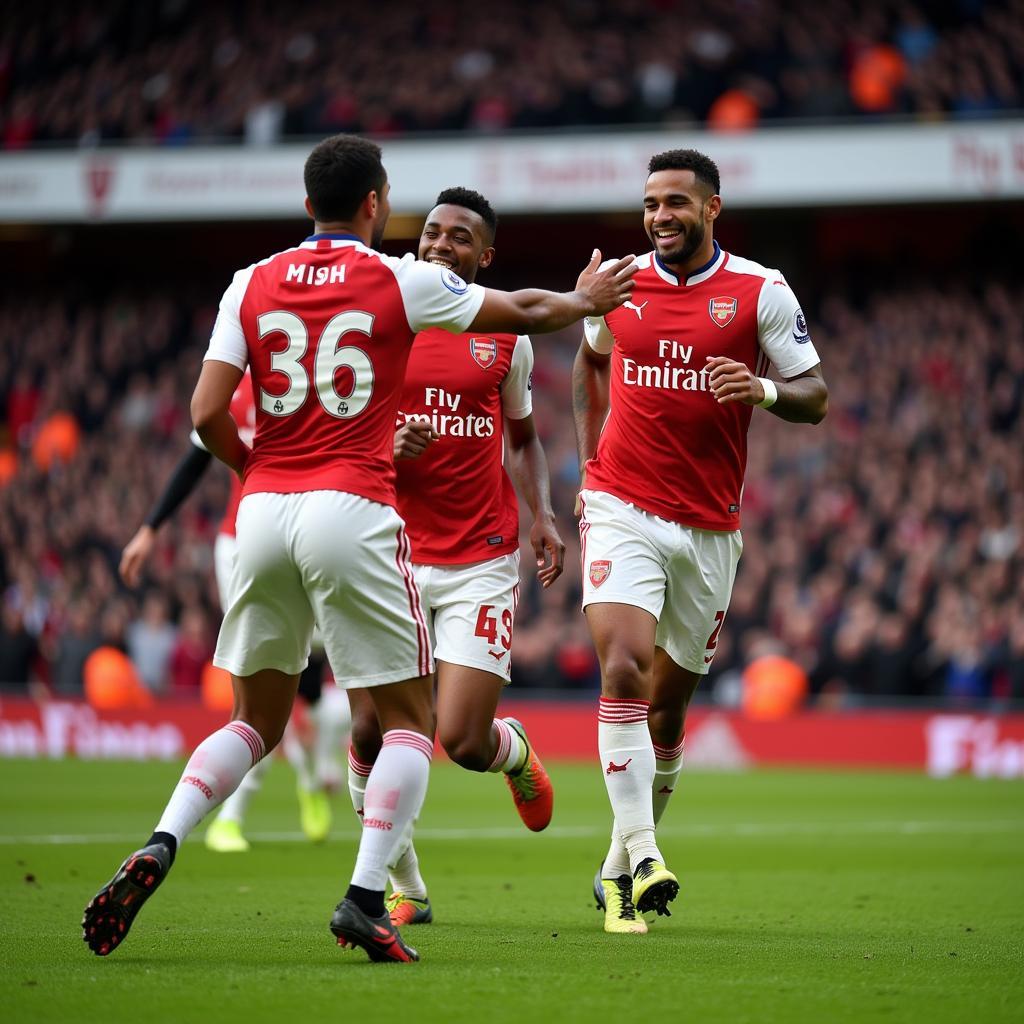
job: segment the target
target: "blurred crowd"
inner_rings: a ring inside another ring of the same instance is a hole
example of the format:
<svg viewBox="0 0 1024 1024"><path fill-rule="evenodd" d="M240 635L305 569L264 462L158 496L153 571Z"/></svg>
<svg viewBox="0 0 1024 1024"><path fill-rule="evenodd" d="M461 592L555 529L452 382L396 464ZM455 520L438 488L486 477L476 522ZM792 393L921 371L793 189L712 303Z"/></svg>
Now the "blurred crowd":
<svg viewBox="0 0 1024 1024"><path fill-rule="evenodd" d="M844 293L826 294L811 319L831 391L830 415L820 427L795 426L755 411L743 512L745 551L708 688L724 703L736 699L738 676L761 654L782 654L804 667L817 701L848 704L866 698L931 697L955 703L1024 698L1024 394L1024 295L996 283L977 289L951 284L882 288L856 301ZM127 651L143 683L157 694L194 692L213 645L219 617L212 575L211 545L227 495L227 471L214 464L195 494L159 535L159 546L140 589L128 592L116 577L119 555L188 442L187 404L215 311L208 301L124 293L101 302L56 303L26 295L0 302L0 410L5 410L0 458L0 683L45 686L62 695L81 692L83 660L101 644ZM573 506L578 471L567 397L577 334L569 331L554 344L537 345L535 415L552 470L554 502L568 549L565 575L549 591L540 591L525 558L523 595L516 624L514 682L531 688L596 689L597 665L579 607L580 569Z"/></svg>
<svg viewBox="0 0 1024 1024"><path fill-rule="evenodd" d="M900 114L922 119L965 118L1024 108L1024 0L876 0L864 4L851 0L637 0L495 0L485 5L459 0L437 6L398 0L376 5L339 4L316 0L297 5L170 0L140 4L119 0L82 4L61 0L39 6L0 0L0 147L15 149L39 143L82 144L141 142L174 145L209 138L269 145L283 137L354 131L384 136L427 131L478 132L582 126L707 123L714 128L738 130L779 118L830 119Z"/></svg>

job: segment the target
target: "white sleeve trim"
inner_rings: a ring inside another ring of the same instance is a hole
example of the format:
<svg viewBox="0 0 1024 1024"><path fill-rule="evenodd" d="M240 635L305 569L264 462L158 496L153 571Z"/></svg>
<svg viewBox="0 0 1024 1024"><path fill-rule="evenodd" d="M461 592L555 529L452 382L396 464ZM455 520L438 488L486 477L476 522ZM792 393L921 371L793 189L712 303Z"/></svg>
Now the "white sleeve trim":
<svg viewBox="0 0 1024 1024"><path fill-rule="evenodd" d="M208 452L208 450L202 441L195 429L193 429L189 435L190 442L197 448L204 452Z"/></svg>
<svg viewBox="0 0 1024 1024"><path fill-rule="evenodd" d="M614 336L608 327L604 317L586 317L583 322L584 326L584 336L591 349L601 354L610 354L614 346Z"/></svg>
<svg viewBox="0 0 1024 1024"><path fill-rule="evenodd" d="M451 270L418 260L411 253L400 259L383 258L394 274L401 293L409 326L414 333L437 326L457 334L466 331L476 317L483 303L485 290L479 285L467 283Z"/></svg>
<svg viewBox="0 0 1024 1024"><path fill-rule="evenodd" d="M249 361L248 349L240 321L240 307L255 268L254 265L236 273L223 295L204 361L211 360L221 361L234 366L243 371L247 368Z"/></svg>
<svg viewBox="0 0 1024 1024"><path fill-rule="evenodd" d="M523 420L532 413L532 373L534 362L532 344L529 336L521 335L516 338L509 370L504 379L501 390L502 409L506 419Z"/></svg>
<svg viewBox="0 0 1024 1024"><path fill-rule="evenodd" d="M757 313L759 345L783 379L792 379L819 364L820 358L811 340L804 317L796 297L779 271L771 271L764 280L759 296Z"/></svg>

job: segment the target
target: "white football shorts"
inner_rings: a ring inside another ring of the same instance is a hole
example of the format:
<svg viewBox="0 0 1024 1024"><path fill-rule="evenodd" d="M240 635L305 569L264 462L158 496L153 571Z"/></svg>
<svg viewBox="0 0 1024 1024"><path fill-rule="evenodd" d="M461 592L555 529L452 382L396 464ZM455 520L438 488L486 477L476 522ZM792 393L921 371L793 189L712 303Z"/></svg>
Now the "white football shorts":
<svg viewBox="0 0 1024 1024"><path fill-rule="evenodd" d="M226 611L231 605L236 589L235 582L237 545L236 536L218 532L213 549L215 577L222 611Z"/></svg>
<svg viewBox="0 0 1024 1024"><path fill-rule="evenodd" d="M414 571L431 629L434 656L438 660L495 674L505 682L509 682L513 625L519 594L519 552L466 566L414 565Z"/></svg>
<svg viewBox="0 0 1024 1024"><path fill-rule="evenodd" d="M375 686L431 674L434 669L426 620L409 558L410 548L402 519L393 508L344 492L326 490L291 494L259 493L244 496L237 517L236 592L222 623L213 663L243 677L267 668L298 675L307 664L315 621L322 631L325 651L339 686L346 688Z"/></svg>
<svg viewBox="0 0 1024 1024"><path fill-rule="evenodd" d="M581 494L583 511L580 522L584 608L596 603L620 603L645 609L657 620L656 643L681 667L699 674L707 674L716 650L718 638L729 604L742 546L740 531L720 532L687 527L651 514L606 492L584 490Z"/></svg>

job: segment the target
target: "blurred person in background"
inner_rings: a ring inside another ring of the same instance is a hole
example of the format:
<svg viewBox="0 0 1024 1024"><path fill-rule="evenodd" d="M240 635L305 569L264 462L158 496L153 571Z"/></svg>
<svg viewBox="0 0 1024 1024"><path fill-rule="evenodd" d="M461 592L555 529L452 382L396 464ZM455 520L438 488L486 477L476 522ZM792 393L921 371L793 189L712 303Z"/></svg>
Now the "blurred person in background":
<svg viewBox="0 0 1024 1024"><path fill-rule="evenodd" d="M171 656L177 641L178 630L171 621L168 600L158 591L151 591L144 596L140 615L128 626L126 637L129 655L143 684L155 695L162 695L168 687L168 672Z"/></svg>

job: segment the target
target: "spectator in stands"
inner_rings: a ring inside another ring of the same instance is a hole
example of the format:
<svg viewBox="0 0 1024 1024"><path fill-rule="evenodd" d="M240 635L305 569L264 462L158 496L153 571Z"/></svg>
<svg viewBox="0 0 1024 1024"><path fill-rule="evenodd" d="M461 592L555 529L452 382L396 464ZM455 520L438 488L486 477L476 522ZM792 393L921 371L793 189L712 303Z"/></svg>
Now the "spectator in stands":
<svg viewBox="0 0 1024 1024"><path fill-rule="evenodd" d="M316 0L297 6L247 5L244 19L229 19L226 6L189 0L146 8L101 0L90 6L91 30L82 33L80 4L9 5L4 26L7 39L16 39L0 104L0 147L19 150L40 142L89 145L143 141L174 146L209 137L269 146L283 137L346 130L385 135L422 131L500 132L506 129L704 121L734 127L768 119L901 113L924 117L972 117L1024 106L1024 41L1018 0L952 5L890 3L857 5L844 0L704 1L697 14L673 0L594 1L583 4L552 4L537 0L494 0L484 8L470 0L452 0L442 13L411 0L389 2L387 38L379 35L379 11L371 5L338 5ZM346 47L342 69L322 39L382 39L379 46Z"/></svg>
<svg viewBox="0 0 1024 1024"><path fill-rule="evenodd" d="M144 686L155 694L163 694L168 688L171 660L178 641L178 631L170 620L167 598L158 591L151 591L144 599L140 616L128 626L127 635L128 653Z"/></svg>

